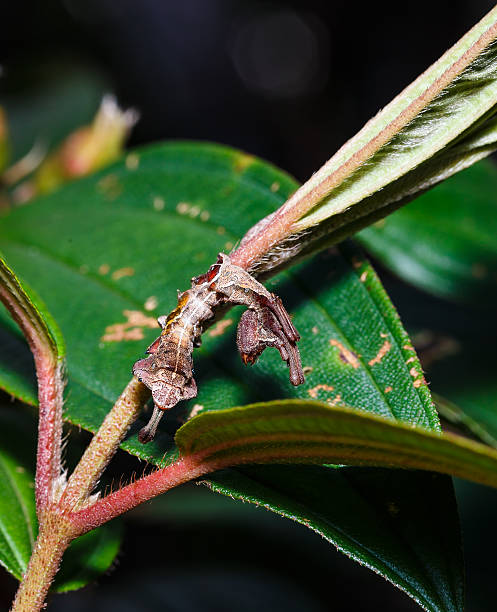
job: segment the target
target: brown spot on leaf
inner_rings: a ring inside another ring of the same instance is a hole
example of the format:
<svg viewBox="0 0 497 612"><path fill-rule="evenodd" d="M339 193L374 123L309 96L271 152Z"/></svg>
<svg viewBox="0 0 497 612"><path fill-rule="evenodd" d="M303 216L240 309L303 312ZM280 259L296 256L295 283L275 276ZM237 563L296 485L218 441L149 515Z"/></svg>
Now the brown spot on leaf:
<svg viewBox="0 0 497 612"><path fill-rule="evenodd" d="M390 386L389 386L385 388L384 393L388 393L392 391L394 389Z"/></svg>
<svg viewBox="0 0 497 612"><path fill-rule="evenodd" d="M117 176L113 174L108 174L108 175L99 180L97 184L97 189L99 189L106 198L110 200L114 200L121 194L123 190L122 186L119 181Z"/></svg>
<svg viewBox="0 0 497 612"><path fill-rule="evenodd" d="M222 335L227 328L228 327L233 323L233 320L228 318L229 319L224 319L215 324L210 330L209 332L209 336L213 337L217 337Z"/></svg>
<svg viewBox="0 0 497 612"><path fill-rule="evenodd" d="M112 274L112 279L117 281L124 277L131 276L133 276L135 272L134 268L130 267L125 267L114 271Z"/></svg>
<svg viewBox="0 0 497 612"><path fill-rule="evenodd" d="M357 269L361 267L364 263L364 262L355 257L356 256L352 257L352 264L355 269Z"/></svg>
<svg viewBox="0 0 497 612"><path fill-rule="evenodd" d="M406 364L408 364L415 361L416 359L416 357L415 356L411 356L408 360L407 358Z"/></svg>
<svg viewBox="0 0 497 612"><path fill-rule="evenodd" d="M153 199L153 208L157 211L161 211L163 210L165 206L165 202L163 198L159 196L155 196Z"/></svg>
<svg viewBox="0 0 497 612"><path fill-rule="evenodd" d="M190 209L190 204L185 202L179 202L176 207L176 211L180 214L183 215L188 213Z"/></svg>
<svg viewBox="0 0 497 612"><path fill-rule="evenodd" d="M418 372L416 367L412 367L409 372L412 377L416 377L418 376Z"/></svg>
<svg viewBox="0 0 497 612"><path fill-rule="evenodd" d="M206 210L205 210L200 213L200 220L204 222L208 221L210 217L210 213Z"/></svg>
<svg viewBox="0 0 497 612"><path fill-rule="evenodd" d="M309 366L305 366L304 368L303 366L303 371L304 375L306 375L312 373L313 369L313 367Z"/></svg>
<svg viewBox="0 0 497 612"><path fill-rule="evenodd" d="M308 390L308 393L312 398L316 399L318 396L318 392L321 390L328 391L330 392L334 390L334 388L335 387L324 384L321 384L317 385L313 388Z"/></svg>
<svg viewBox="0 0 497 612"><path fill-rule="evenodd" d="M127 320L125 322L117 323L107 326L103 335L100 340L103 342L118 342L126 340L142 340L144 337L143 328L148 328L157 329L157 323L155 319L146 315L140 311L124 310L123 313Z"/></svg>
<svg viewBox="0 0 497 612"><path fill-rule="evenodd" d="M126 156L125 163L127 169L130 170L136 170L139 166L139 156L133 153L131 153Z"/></svg>
<svg viewBox="0 0 497 612"><path fill-rule="evenodd" d="M325 401L331 406L334 406L341 402L342 399L341 394L336 394L338 395L334 398L329 398Z"/></svg>
<svg viewBox="0 0 497 612"><path fill-rule="evenodd" d="M104 275L108 274L110 270L110 266L107 264L102 264L98 269L98 273L102 275Z"/></svg>
<svg viewBox="0 0 497 612"><path fill-rule="evenodd" d="M413 382L413 386L416 388L418 388L422 385L423 381L422 379L417 379Z"/></svg>
<svg viewBox="0 0 497 612"><path fill-rule="evenodd" d="M270 188L271 192L275 193L276 192L280 189L280 184L277 182L273 182Z"/></svg>
<svg viewBox="0 0 497 612"><path fill-rule="evenodd" d="M249 166L253 164L255 160L254 156L242 153L235 156L234 165L234 170L236 173L240 173L246 170Z"/></svg>
<svg viewBox="0 0 497 612"><path fill-rule="evenodd" d="M158 304L158 300L156 296L149 296L145 302L144 305L145 310L150 311L154 310L157 306Z"/></svg>
<svg viewBox="0 0 497 612"><path fill-rule="evenodd" d="M367 278L369 272L365 271L361 274L360 279L361 282L365 282Z"/></svg>
<svg viewBox="0 0 497 612"><path fill-rule="evenodd" d="M340 352L339 356L342 361L350 365L356 369L359 367L359 361L356 355L342 344L342 343L335 339L330 339L330 344L338 348Z"/></svg>
<svg viewBox="0 0 497 612"><path fill-rule="evenodd" d="M386 339L384 343L382 346L379 350L376 356L368 362L370 366L372 366L381 362L382 358L387 354L391 347L391 343L387 340Z"/></svg>
<svg viewBox="0 0 497 612"><path fill-rule="evenodd" d="M317 335L319 332L319 328L318 330L317 326L314 326L311 330L313 334Z"/></svg>

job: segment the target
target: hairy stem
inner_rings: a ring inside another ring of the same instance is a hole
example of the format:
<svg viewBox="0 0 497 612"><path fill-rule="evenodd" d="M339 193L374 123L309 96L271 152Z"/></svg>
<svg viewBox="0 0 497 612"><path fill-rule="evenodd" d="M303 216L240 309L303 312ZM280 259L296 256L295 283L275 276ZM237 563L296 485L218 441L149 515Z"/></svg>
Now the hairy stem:
<svg viewBox="0 0 497 612"><path fill-rule="evenodd" d="M199 455L191 455L180 459L172 464L156 471L98 500L92 505L71 514L70 519L75 528L81 533L91 530L128 511L142 503L175 487L217 469L217 464L204 462Z"/></svg>
<svg viewBox="0 0 497 612"><path fill-rule="evenodd" d="M21 583L12 606L11 612L36 612L42 609L48 590L59 567L64 552L75 535L74 530L66 518L57 513L47 509L46 518L41 525L38 537L35 544L26 573Z"/></svg>
<svg viewBox="0 0 497 612"><path fill-rule="evenodd" d="M6 266L2 265L0 272L0 299L5 305L25 335L34 358L38 385L39 417L37 459L35 487L37 511L39 519L51 500L54 483L60 474L61 464L62 416L63 396L63 360L57 358L47 331L33 313L34 308L14 276Z"/></svg>
<svg viewBox="0 0 497 612"><path fill-rule="evenodd" d="M102 473L118 449L121 442L130 427L137 418L144 404L150 395L150 391L143 384L133 377L127 385L112 409L107 415L98 431L94 436L70 478L60 501L60 505L72 511L76 509L79 505L84 504L96 485Z"/></svg>

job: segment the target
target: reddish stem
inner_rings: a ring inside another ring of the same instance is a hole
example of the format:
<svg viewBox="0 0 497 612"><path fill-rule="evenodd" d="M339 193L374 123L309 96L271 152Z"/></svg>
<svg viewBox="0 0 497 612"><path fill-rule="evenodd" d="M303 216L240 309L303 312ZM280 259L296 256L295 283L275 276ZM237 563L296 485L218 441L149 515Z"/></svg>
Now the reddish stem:
<svg viewBox="0 0 497 612"><path fill-rule="evenodd" d="M0 299L5 305L25 335L34 359L38 385L39 415L37 462L36 472L35 487L37 511L39 519L50 501L55 479L60 475L61 459L63 385L62 375L63 363L59 360L45 340L45 334L37 322L31 318L29 314L15 297L16 293L23 290L16 286L9 286L0 282Z"/></svg>
<svg viewBox="0 0 497 612"><path fill-rule="evenodd" d="M202 462L200 455L190 455L152 473L98 500L93 504L68 516L70 522L78 533L85 533L130 510L140 504L179 485L219 468L214 463Z"/></svg>
<svg viewBox="0 0 497 612"><path fill-rule="evenodd" d="M61 466L62 422L63 388L61 365L56 366L44 359L35 359L38 384L39 414L36 475L35 482L35 488L38 517L41 518L41 514L51 501L54 483L60 474Z"/></svg>

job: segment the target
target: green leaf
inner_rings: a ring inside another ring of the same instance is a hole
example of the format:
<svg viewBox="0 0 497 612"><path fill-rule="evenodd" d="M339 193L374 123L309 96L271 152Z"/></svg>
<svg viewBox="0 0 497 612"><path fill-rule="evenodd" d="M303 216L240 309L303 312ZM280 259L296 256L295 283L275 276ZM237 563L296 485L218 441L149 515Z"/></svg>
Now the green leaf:
<svg viewBox="0 0 497 612"><path fill-rule="evenodd" d="M37 533L37 524L34 489L34 465L36 449L35 422L20 410L7 407L4 402L0 407L0 563L19 580L25 571Z"/></svg>
<svg viewBox="0 0 497 612"><path fill-rule="evenodd" d="M446 181L396 213L361 232L358 238L378 259L403 279L431 293L464 301L487 304L497 302L497 284L494 279L497 272L497 168L493 162L483 161Z"/></svg>
<svg viewBox="0 0 497 612"><path fill-rule="evenodd" d="M154 317L174 308L177 288L186 288L190 277L205 270L221 249L228 250L255 220L278 207L295 185L288 177L268 165L228 149L206 145L176 144L154 147L135 153L140 168L130 171L123 162L98 175L73 184L5 217L0 228L0 244L19 273L44 297L66 337L68 393L65 407L67 419L94 432L130 377L131 366L158 333ZM306 384L296 388L289 383L287 372L276 351L267 351L253 368L243 367L235 345L236 310L227 315L228 326L215 328L204 334L204 344L194 357L200 395L178 410L182 411L216 409L282 397L312 398L345 403L377 414L410 421L431 428L440 427L412 345L372 268L350 244L342 252L332 251L273 280L270 287L282 295L303 338L299 345L307 376ZM174 422L172 418L155 444L140 445L135 434L124 446L146 460L161 461ZM3 326L3 332L12 338L9 328Z"/></svg>
<svg viewBox="0 0 497 612"><path fill-rule="evenodd" d="M152 317L169 312L176 304L176 289L186 289L191 277L206 270L220 250L228 251L253 223L278 208L296 187L295 181L266 163L227 148L210 145L174 143L132 152L133 164L121 162L95 176L79 181L4 217L0 230L0 244L19 274L43 296L61 327L67 342L67 381L66 419L94 432L130 378L132 364L159 333ZM276 351L267 351L253 368L244 368L235 347L236 310L230 312L223 324L208 331L194 357L199 396L170 412L154 442L144 446L137 441L138 423L122 446L131 453L155 463L169 462L178 454L172 438L178 423L193 411L210 411L258 401L286 397L344 402L375 414L438 430L438 420L413 347L371 266L351 244L339 251L329 252L274 279L269 287L280 294L302 336L299 346L307 377L306 384L296 388L288 382L288 372ZM1 317L0 331L14 342L18 339ZM1 344L0 357L11 371L8 359ZM396 561L410 571L408 558ZM437 503L448 503L442 489ZM24 374L25 389L33 382ZM4 385L5 374L0 372L0 383Z"/></svg>
<svg viewBox="0 0 497 612"><path fill-rule="evenodd" d="M38 530L36 514L34 486L34 478L36 447L36 420L17 405L13 407L1 402L0 407L0 563L14 576L20 580L26 570ZM121 531L118 522L98 529L74 541L64 556L61 569L54 586L55 590L62 592L79 588L94 580L111 566L118 552L121 539Z"/></svg>
<svg viewBox="0 0 497 612"><path fill-rule="evenodd" d="M175 438L182 455L196 455L198 461L209 464L215 469L239 464L254 463L293 463L366 465L431 470L456 476L491 486L497 487L497 451L487 446L455 435L439 433L341 406L330 406L324 403L298 400L282 400L200 414L182 426L177 432Z"/></svg>
<svg viewBox="0 0 497 612"><path fill-rule="evenodd" d="M448 477L429 473L357 468L333 469L326 466L248 466L234 470L222 470L209 477L205 484L216 492L260 506L307 526L358 562L371 568L406 592L427 610L463 610L464 588L461 570L463 563L458 519L453 512L454 496L452 484ZM443 576L452 576L450 582Z"/></svg>
<svg viewBox="0 0 497 612"><path fill-rule="evenodd" d="M62 335L55 321L38 295L24 283L19 280L0 253L0 298L10 310L14 319L19 322L21 326L29 328L34 331L27 336L33 338L32 342L37 342L53 355L55 360L61 360L65 354L65 347Z"/></svg>
<svg viewBox="0 0 497 612"><path fill-rule="evenodd" d="M494 338L496 333L491 328L493 316L489 314L483 321L488 320L489 326L482 336L463 339L458 352L432 364L429 369L434 390L449 401L441 402L441 414L451 422L461 425L487 444L497 448L497 384L495 378L496 359Z"/></svg>
<svg viewBox="0 0 497 612"><path fill-rule="evenodd" d="M58 592L65 592L79 589L98 578L104 573L108 571L114 563L120 548L122 537L122 527L119 521L113 522L90 532L73 541L64 555L60 571L57 575L51 590Z"/></svg>

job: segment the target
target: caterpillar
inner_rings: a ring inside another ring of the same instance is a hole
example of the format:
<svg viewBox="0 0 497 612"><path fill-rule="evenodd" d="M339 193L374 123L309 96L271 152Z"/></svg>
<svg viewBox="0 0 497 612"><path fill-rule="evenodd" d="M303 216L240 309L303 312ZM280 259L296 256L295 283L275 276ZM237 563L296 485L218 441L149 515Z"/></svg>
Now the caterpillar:
<svg viewBox="0 0 497 612"><path fill-rule="evenodd" d="M190 399L197 395L197 388L193 375L193 349L200 345L204 324L215 316L216 308L223 304L244 305L247 309L242 316L237 331L237 346L244 364L253 364L266 347L275 347L289 367L290 382L295 385L302 384L305 380L296 343L300 337L279 297L268 290L245 270L231 263L228 255L220 253L217 260L206 273L192 279L190 289L179 294L177 307L167 316L159 317L158 322L162 329L161 335L146 349L149 356L136 362L133 367L133 374L151 390L154 403L154 410L148 423L139 433L139 440L145 444L153 439L164 411L173 407L180 401Z"/></svg>

